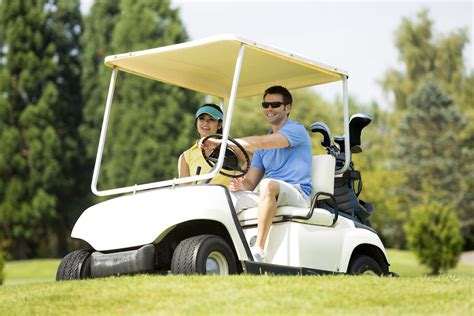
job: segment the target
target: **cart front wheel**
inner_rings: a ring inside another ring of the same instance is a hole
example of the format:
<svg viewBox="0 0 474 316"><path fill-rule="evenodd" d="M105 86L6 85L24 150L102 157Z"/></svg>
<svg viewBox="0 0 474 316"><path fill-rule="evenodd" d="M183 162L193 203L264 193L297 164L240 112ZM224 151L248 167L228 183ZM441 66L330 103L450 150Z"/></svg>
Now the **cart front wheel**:
<svg viewBox="0 0 474 316"><path fill-rule="evenodd" d="M205 274L224 275L235 274L237 270L235 258L231 249L224 239L215 235L199 235L184 240L179 243L173 254L171 265L171 272L174 274Z"/></svg>
<svg viewBox="0 0 474 316"><path fill-rule="evenodd" d="M349 274L356 275L372 275L379 276L383 275L383 271L379 264L372 258L366 255L358 255L352 259L350 263L349 270Z"/></svg>
<svg viewBox="0 0 474 316"><path fill-rule="evenodd" d="M56 276L56 281L69 280L76 280L88 278L91 276L90 264L91 260L91 251L83 249L74 251L66 255L62 260L58 268Z"/></svg>

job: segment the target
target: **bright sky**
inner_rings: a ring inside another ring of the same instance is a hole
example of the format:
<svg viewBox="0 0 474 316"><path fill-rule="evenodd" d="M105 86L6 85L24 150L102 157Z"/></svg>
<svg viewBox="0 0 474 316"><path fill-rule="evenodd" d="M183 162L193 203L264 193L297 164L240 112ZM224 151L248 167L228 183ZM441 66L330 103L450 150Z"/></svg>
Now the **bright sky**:
<svg viewBox="0 0 474 316"><path fill-rule="evenodd" d="M302 55L311 59L347 70L349 74L349 93L365 103L375 100L384 107L388 104L377 81L390 66L400 68L394 36L397 29L400 25L403 17L409 17L412 21L423 7L429 9L429 16L434 22L434 35L446 34L462 27L468 27L470 38L470 43L463 53L471 69L474 58L472 49L474 8L473 1L345 1L280 1L276 0L230 1L211 1L173 0L173 5L180 7L181 17L191 38L196 39L222 33L231 33ZM331 99L342 91L342 85L338 83L317 90L326 97Z"/></svg>
<svg viewBox="0 0 474 316"><path fill-rule="evenodd" d="M181 18L191 39L197 39L223 33L231 33L301 55L320 62L346 70L349 74L349 93L364 102L376 101L383 106L389 104L377 82L388 68L393 67L400 69L394 35L404 16L413 21L420 10L426 7L429 11L429 16L434 22L434 37L447 34L463 27L468 27L470 42L463 52L469 68L473 68L473 31L474 9L473 1L402 1L353 1L251 0L172 0L173 6L180 8ZM331 99L343 89L339 83L317 89L324 97ZM84 9L90 6L91 0L82 0Z"/></svg>

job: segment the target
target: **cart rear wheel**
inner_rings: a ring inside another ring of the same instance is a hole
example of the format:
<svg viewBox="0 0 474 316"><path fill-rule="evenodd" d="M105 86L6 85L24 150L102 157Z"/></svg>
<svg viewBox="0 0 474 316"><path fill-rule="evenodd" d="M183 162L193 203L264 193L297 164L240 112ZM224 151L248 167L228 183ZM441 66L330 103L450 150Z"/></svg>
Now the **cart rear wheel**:
<svg viewBox="0 0 474 316"><path fill-rule="evenodd" d="M209 274L222 275L235 274L237 270L235 258L231 249L224 239L215 235L199 235L181 241L175 250L172 257L171 268L172 273L177 274Z"/></svg>
<svg viewBox="0 0 474 316"><path fill-rule="evenodd" d="M348 273L354 275L374 275L379 276L383 275L383 271L379 264L372 258L366 255L357 255L351 260L349 268Z"/></svg>
<svg viewBox="0 0 474 316"><path fill-rule="evenodd" d="M91 272L90 268L91 264L91 250L76 250L66 255L62 260L58 268L56 276L56 281L67 280L75 280L88 278L91 276Z"/></svg>

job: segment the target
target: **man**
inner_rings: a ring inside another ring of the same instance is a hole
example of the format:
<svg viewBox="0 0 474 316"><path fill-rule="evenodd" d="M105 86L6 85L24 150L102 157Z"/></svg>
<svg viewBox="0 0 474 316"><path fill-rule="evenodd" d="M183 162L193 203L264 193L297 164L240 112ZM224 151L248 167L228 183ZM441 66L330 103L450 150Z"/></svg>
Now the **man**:
<svg viewBox="0 0 474 316"><path fill-rule="evenodd" d="M233 179L229 187L235 197L237 210L243 206L247 208L258 206L258 230L256 243L252 248L252 253L255 260L263 263L265 256L264 247L278 206L284 206L309 207L309 197L312 190L311 179L311 165L312 159L311 142L304 126L299 123L289 119L289 115L292 108L292 97L289 91L281 86L272 86L265 91L262 106L264 115L271 128L267 135L245 137L237 140L246 150L254 152L250 169L244 178ZM252 197L252 192L260 182L257 199Z"/></svg>

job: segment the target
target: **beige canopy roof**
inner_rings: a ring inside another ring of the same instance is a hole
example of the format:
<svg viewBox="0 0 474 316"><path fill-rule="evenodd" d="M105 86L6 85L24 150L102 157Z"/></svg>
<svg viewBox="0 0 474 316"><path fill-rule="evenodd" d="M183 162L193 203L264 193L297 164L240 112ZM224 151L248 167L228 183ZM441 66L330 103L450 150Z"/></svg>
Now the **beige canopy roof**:
<svg viewBox="0 0 474 316"><path fill-rule="evenodd" d="M231 35L220 35L204 39L152 49L116 55L107 56L104 62L107 66L137 75L168 83L218 97L229 98L238 52L241 45L246 45L238 88L237 97L259 95L267 88L272 85L278 84L291 89L317 85L342 80L341 75L348 76L346 71L316 62L300 56L271 47Z"/></svg>

